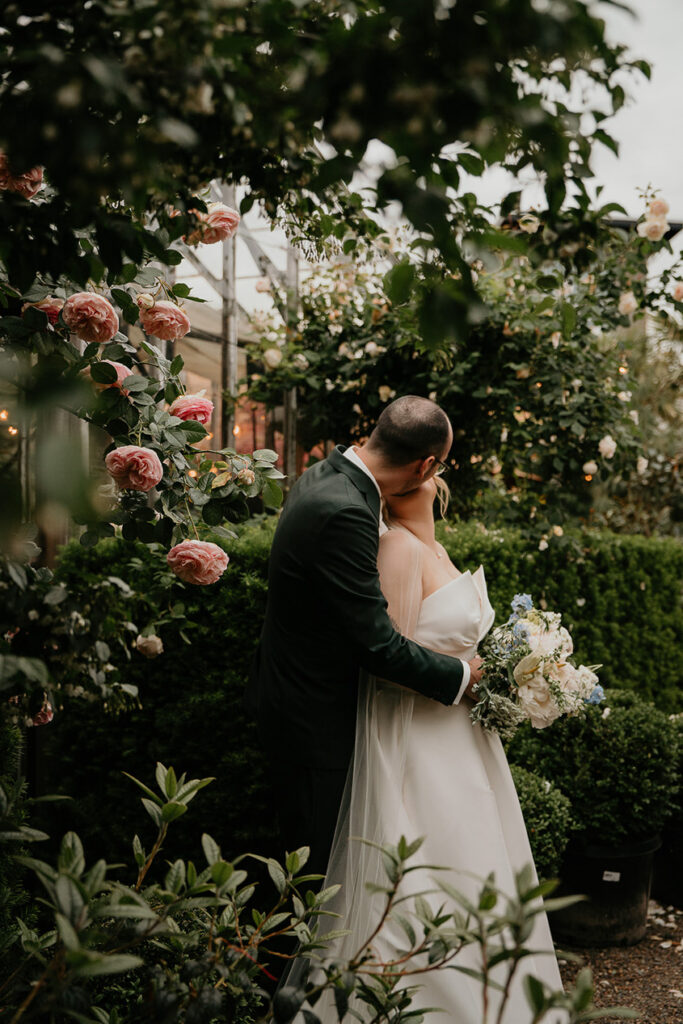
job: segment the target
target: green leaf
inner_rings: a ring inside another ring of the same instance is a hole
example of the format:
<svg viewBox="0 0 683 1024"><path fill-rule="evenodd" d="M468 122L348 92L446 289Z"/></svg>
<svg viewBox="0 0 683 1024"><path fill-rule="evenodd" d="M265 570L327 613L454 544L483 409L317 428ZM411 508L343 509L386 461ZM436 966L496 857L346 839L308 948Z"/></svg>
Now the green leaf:
<svg viewBox="0 0 683 1024"><path fill-rule="evenodd" d="M62 840L58 857L58 870L70 873L78 877L82 874L85 867L85 862L83 846L79 836L75 832L71 831L65 834Z"/></svg>
<svg viewBox="0 0 683 1024"><path fill-rule="evenodd" d="M186 871L185 870L185 864L182 859L178 859L173 864L167 873L165 879L165 885L166 889L176 894L180 892L185 882Z"/></svg>
<svg viewBox="0 0 683 1024"><path fill-rule="evenodd" d="M182 355L178 354L172 359L170 369L171 374L176 375L180 373L184 366L184 361Z"/></svg>
<svg viewBox="0 0 683 1024"><path fill-rule="evenodd" d="M141 966L144 961L139 957L127 954L116 954L114 955L97 955L91 962L74 967L74 972L77 976L90 977L112 974L123 973Z"/></svg>
<svg viewBox="0 0 683 1024"><path fill-rule="evenodd" d="M218 843L209 835L204 833L201 840L203 850L207 860L208 864L212 865L218 861L221 857L221 852Z"/></svg>
<svg viewBox="0 0 683 1024"><path fill-rule="evenodd" d="M150 800L143 798L142 802L147 812L157 826L161 826L163 822L162 811L158 804L154 803Z"/></svg>
<svg viewBox="0 0 683 1024"><path fill-rule="evenodd" d="M564 302L561 307L562 331L565 339L569 339L573 330L576 325L577 319L576 311L570 303Z"/></svg>
<svg viewBox="0 0 683 1024"><path fill-rule="evenodd" d="M222 860L218 860L211 864L210 874L214 884L218 887L222 886L229 880L233 873L234 869L232 865Z"/></svg>
<svg viewBox="0 0 683 1024"><path fill-rule="evenodd" d="M9 574L12 579L21 590L25 590L27 583L27 578L25 569L19 564L11 561L7 561L6 566Z"/></svg>
<svg viewBox="0 0 683 1024"><path fill-rule="evenodd" d="M167 797L172 798L175 796L178 788L176 776L173 767L170 767L166 773L165 782L165 792Z"/></svg>
<svg viewBox="0 0 683 1024"><path fill-rule="evenodd" d="M528 973L523 980L525 992L529 1004L535 1015L537 1015L542 1011L545 1004L545 998L542 984L537 978Z"/></svg>
<svg viewBox="0 0 683 1024"><path fill-rule="evenodd" d="M486 164L484 160L478 154L468 153L460 153L457 157L458 162L466 172L472 175L479 176L484 172Z"/></svg>
<svg viewBox="0 0 683 1024"><path fill-rule="evenodd" d="M187 812L187 805L172 801L170 801L162 807L161 816L163 821L169 823L177 819Z"/></svg>
<svg viewBox="0 0 683 1024"><path fill-rule="evenodd" d="M390 269L384 276L383 283L388 298L395 305L399 305L407 301L411 293L416 271L414 266L407 261L403 261Z"/></svg>
<svg viewBox="0 0 683 1024"><path fill-rule="evenodd" d="M281 895L285 890L287 885L286 876L280 864L270 857L267 862L267 866L268 872L278 891Z"/></svg>
<svg viewBox="0 0 683 1024"><path fill-rule="evenodd" d="M262 491L262 499L266 507L279 508L283 501L283 494L281 488L273 481L267 478Z"/></svg>
<svg viewBox="0 0 683 1024"><path fill-rule="evenodd" d="M77 933L71 923L65 915L59 912L55 912L55 920L61 941L67 949L72 951L80 949L80 942Z"/></svg>
<svg viewBox="0 0 683 1024"><path fill-rule="evenodd" d="M135 862L138 867L142 867L145 863L146 857L145 853L138 835L134 835L132 844Z"/></svg>
<svg viewBox="0 0 683 1024"><path fill-rule="evenodd" d="M55 884L55 896L57 907L62 914L71 921L74 922L80 915L85 903L82 893L72 878L65 874L60 874Z"/></svg>

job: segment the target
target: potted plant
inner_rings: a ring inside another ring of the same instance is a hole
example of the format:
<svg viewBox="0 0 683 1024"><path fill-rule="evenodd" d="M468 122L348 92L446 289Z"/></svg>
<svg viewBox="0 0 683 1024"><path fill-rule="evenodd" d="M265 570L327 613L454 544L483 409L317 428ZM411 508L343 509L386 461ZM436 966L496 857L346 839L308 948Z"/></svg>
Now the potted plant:
<svg viewBox="0 0 683 1024"><path fill-rule="evenodd" d="M661 844L661 830L672 814L680 782L677 762L678 742L675 724L667 715L628 691L608 690L603 704L586 708L585 716L559 719L547 730L521 728L509 747L510 760L551 780L570 800L577 831L564 856L561 872L563 890L586 893L587 901L555 914L552 922L555 933L565 941L581 946L628 945L641 940L645 931L654 853Z"/></svg>

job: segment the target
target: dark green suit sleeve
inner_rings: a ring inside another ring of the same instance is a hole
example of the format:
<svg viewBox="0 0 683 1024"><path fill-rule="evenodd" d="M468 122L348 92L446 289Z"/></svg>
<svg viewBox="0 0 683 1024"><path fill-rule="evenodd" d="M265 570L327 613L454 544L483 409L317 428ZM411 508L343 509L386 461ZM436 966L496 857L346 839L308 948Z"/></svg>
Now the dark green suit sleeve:
<svg viewBox="0 0 683 1024"><path fill-rule="evenodd" d="M323 599L339 629L353 646L360 665L373 674L414 690L447 706L455 702L463 677L463 666L461 660L431 651L404 637L394 628L387 611L387 603L382 593L377 566L378 542L378 525L370 510L349 506L331 514L319 532L314 569Z"/></svg>

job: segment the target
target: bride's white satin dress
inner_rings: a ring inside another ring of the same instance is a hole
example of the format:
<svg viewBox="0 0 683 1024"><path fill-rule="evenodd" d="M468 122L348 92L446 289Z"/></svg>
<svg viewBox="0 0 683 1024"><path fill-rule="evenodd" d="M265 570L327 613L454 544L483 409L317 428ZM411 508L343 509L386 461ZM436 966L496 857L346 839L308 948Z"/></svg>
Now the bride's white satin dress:
<svg viewBox="0 0 683 1024"><path fill-rule="evenodd" d="M372 840L397 842L402 834L409 840L424 836L424 843L410 863L448 867L448 872L418 871L406 877L401 893L433 888L433 879L440 876L472 900L481 889L483 878L493 871L497 887L510 894L515 892L514 875L533 859L516 791L499 737L472 723L468 698L450 708L414 693L409 696L410 712L406 715L397 687L377 680L371 706L377 724L371 732L369 756L373 771L365 793L351 792L351 836L358 822L361 803L371 802L375 821L365 818L365 828L372 826ZM465 572L422 600L413 640L431 649L469 661L495 618L488 598L483 567ZM422 986L413 999L413 1008L441 1008L432 1019L462 1024L482 1024L482 984L462 972L444 969L406 979L406 983ZM539 915L526 947L542 954L525 958L517 969L503 1024L528 1024L532 1017L521 979L530 972L555 990L563 989L545 913ZM344 919L330 925L359 931L367 925L367 914L357 901L381 900L368 895L343 862L343 843L341 865L332 861L326 884L342 880L347 891L346 907L338 907ZM383 958L392 959L397 948L406 948L406 937L395 922L390 922L373 945ZM462 949L454 963L479 970L481 962L477 947ZM500 995L491 989L488 1021L496 1021ZM451 898L444 894L428 897L432 905L455 909ZM346 954L368 936L357 934L343 940ZM401 759L395 759L397 715L404 715L400 731ZM543 1018L549 1024L563 1019L556 1012ZM504 972L498 968L493 978L504 979ZM337 1018L333 1010L329 1011L330 1022ZM328 1011L320 1016L328 1024ZM346 846L353 851L353 839Z"/></svg>

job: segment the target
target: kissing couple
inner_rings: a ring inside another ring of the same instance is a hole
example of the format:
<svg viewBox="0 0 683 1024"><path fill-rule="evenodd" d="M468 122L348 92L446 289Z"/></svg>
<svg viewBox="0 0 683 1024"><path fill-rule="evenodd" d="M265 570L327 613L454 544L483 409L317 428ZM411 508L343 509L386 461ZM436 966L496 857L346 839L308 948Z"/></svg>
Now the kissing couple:
<svg viewBox="0 0 683 1024"><path fill-rule="evenodd" d="M434 505L446 510L449 492L443 476L453 441L452 425L443 410L429 399L407 395L387 405L363 447L336 447L327 458L307 469L289 493L275 533L270 559L267 610L248 695L270 763L284 846L288 852L307 845L311 851L306 870L327 876L324 885L343 885L332 909L341 917L333 926L347 931L327 952L338 961L354 954L373 930L378 908L365 885L387 885L380 854L372 844L385 845L425 837L414 863L448 867L447 881L472 900L491 871L497 887L513 895L515 874L533 861L520 806L500 738L470 721L469 710L483 667L476 648L493 624L495 613L489 601L483 567L459 571L435 536ZM457 1024L481 1024L481 982L465 973L442 969L423 974L411 1009L441 1007ZM513 982L503 1024L518 1024L529 1016L522 975L532 973L556 991L563 989L546 916L539 913L528 946L540 954L526 957ZM405 935L390 922L377 938L378 954L389 960L405 943ZM407 876L402 895L429 887L421 870ZM456 961L465 968L480 969L477 948L468 945ZM333 1004L323 1011L318 1003L316 1013L325 1024L339 1020Z"/></svg>

